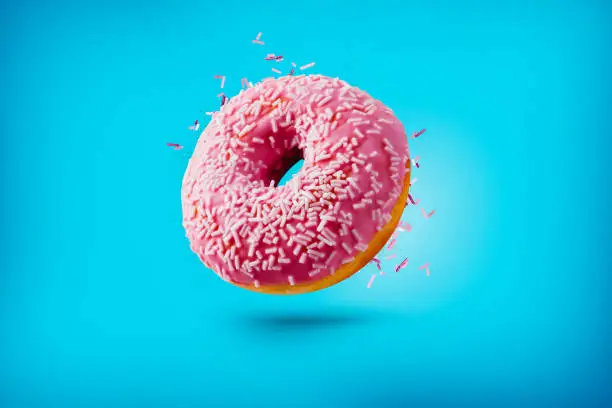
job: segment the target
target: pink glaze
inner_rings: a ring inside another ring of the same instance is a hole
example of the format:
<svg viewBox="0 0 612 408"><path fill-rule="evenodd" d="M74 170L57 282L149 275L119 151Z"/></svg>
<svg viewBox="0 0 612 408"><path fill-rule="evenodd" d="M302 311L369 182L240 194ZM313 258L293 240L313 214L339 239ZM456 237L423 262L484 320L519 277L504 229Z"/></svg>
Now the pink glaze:
<svg viewBox="0 0 612 408"><path fill-rule="evenodd" d="M310 283L331 274L366 248L375 235L391 218L390 213L400 196L409 158L407 139L404 128L389 108L362 91L340 80L317 75L302 75L267 79L235 96L216 113L200 137L183 179L182 190L183 223L192 249L202 261L225 280L244 285L289 285ZM304 166L286 185L275 186L287 170L302 157Z"/></svg>

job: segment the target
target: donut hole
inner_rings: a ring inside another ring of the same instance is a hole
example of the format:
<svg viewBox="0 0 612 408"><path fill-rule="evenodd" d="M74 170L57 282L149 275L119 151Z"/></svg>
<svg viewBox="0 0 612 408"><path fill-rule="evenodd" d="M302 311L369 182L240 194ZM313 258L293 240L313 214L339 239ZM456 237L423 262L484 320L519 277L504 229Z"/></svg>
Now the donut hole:
<svg viewBox="0 0 612 408"><path fill-rule="evenodd" d="M286 184L296 174L300 171L304 163L302 151L298 148L294 148L283 155L273 168L273 169L270 175L270 180L274 180L276 186L281 186Z"/></svg>
<svg viewBox="0 0 612 408"><path fill-rule="evenodd" d="M285 172L281 178L278 183L279 186L285 185L288 181L290 181L293 176L299 172L304 164L304 160L300 159L294 164Z"/></svg>

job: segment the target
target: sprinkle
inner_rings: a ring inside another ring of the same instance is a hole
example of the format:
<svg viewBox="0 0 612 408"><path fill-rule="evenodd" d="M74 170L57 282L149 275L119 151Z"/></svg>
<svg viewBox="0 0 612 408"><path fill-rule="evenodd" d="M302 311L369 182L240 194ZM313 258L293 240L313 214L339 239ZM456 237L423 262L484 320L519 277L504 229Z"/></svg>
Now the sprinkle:
<svg viewBox="0 0 612 408"><path fill-rule="evenodd" d="M434 215L435 211L435 210L430 211L432 212L426 213L426 211L422 208L421 207L421 211L425 219L429 219L430 217Z"/></svg>
<svg viewBox="0 0 612 408"><path fill-rule="evenodd" d="M419 162L418 161L420 157L420 156L415 157L417 158L412 159L413 164L418 168L420 168Z"/></svg>
<svg viewBox="0 0 612 408"><path fill-rule="evenodd" d="M423 129L417 132L414 132L412 136L410 137L413 139L415 139L421 135L427 130L425 129Z"/></svg>
<svg viewBox="0 0 612 408"><path fill-rule="evenodd" d="M367 285L368 290L371 286L376 276L377 275L373 274L370 279Z"/></svg>
<svg viewBox="0 0 612 408"><path fill-rule="evenodd" d="M258 40L260 40L262 33L263 32L259 32L256 37L255 39Z"/></svg>
<svg viewBox="0 0 612 408"><path fill-rule="evenodd" d="M391 250L394 246L396 242L396 239L392 239L387 247L387 249Z"/></svg>
<svg viewBox="0 0 612 408"><path fill-rule="evenodd" d="M279 70L275 68L272 68L272 71L278 74L279 74L283 73Z"/></svg>
<svg viewBox="0 0 612 408"><path fill-rule="evenodd" d="M311 63L304 65L300 67L300 70L304 70L314 66L315 64L316 63L312 62Z"/></svg>
<svg viewBox="0 0 612 408"><path fill-rule="evenodd" d="M429 276L430 276L429 267L430 263L429 262L419 267L418 269L421 270L425 269L426 271L426 275Z"/></svg>
<svg viewBox="0 0 612 408"><path fill-rule="evenodd" d="M411 195L412 194L408 194L408 197L411 204L415 206L420 202L420 200L416 200L416 202Z"/></svg>
<svg viewBox="0 0 612 408"><path fill-rule="evenodd" d="M392 259L396 257L396 254L392 254L388 256L385 258L387 260Z"/></svg>
<svg viewBox="0 0 612 408"><path fill-rule="evenodd" d="M418 178L415 178L411 180L410 183L412 185L414 185L418 180Z"/></svg>
<svg viewBox="0 0 612 408"><path fill-rule="evenodd" d="M378 269L381 270L381 262L378 258L374 257L375 258L371 258L373 259L367 263L374 262L375 262Z"/></svg>
<svg viewBox="0 0 612 408"><path fill-rule="evenodd" d="M295 70L296 69L292 67L290 73L287 75L292 76L294 74Z"/></svg>
<svg viewBox="0 0 612 408"><path fill-rule="evenodd" d="M403 231L409 232L412 230L412 226L409 223L405 222L401 222L399 228L398 226L398 230Z"/></svg>
<svg viewBox="0 0 612 408"><path fill-rule="evenodd" d="M184 147L176 143L171 143L167 142L166 145L170 147L174 147L175 151L176 150L184 149L182 148Z"/></svg>
<svg viewBox="0 0 612 408"><path fill-rule="evenodd" d="M295 63L293 62L291 62L291 64L294 68L297 67Z"/></svg>
<svg viewBox="0 0 612 408"><path fill-rule="evenodd" d="M196 131L199 129L199 124L198 120L195 120L194 125L190 126L189 129L189 130Z"/></svg>
<svg viewBox="0 0 612 408"><path fill-rule="evenodd" d="M226 103L228 99L223 92L217 95L217 96L222 98L221 102L221 106L224 106Z"/></svg>
<svg viewBox="0 0 612 408"><path fill-rule="evenodd" d="M295 284L294 277L291 275L289 275L288 278L289 284L292 286L296 285Z"/></svg>
<svg viewBox="0 0 612 408"><path fill-rule="evenodd" d="M224 86L226 76L225 78L225 76L215 75L214 78L217 79L221 79L220 89L221 88L225 87Z"/></svg>
<svg viewBox="0 0 612 408"><path fill-rule="evenodd" d="M402 269L408 265L408 258L405 258L401 263L396 266L395 271L396 272L398 272Z"/></svg>
<svg viewBox="0 0 612 408"><path fill-rule="evenodd" d="M249 83L247 78L242 78L241 81L241 87L243 88L247 88L249 87Z"/></svg>
<svg viewBox="0 0 612 408"><path fill-rule="evenodd" d="M264 42L256 39L255 39L251 41L255 44L264 45Z"/></svg>

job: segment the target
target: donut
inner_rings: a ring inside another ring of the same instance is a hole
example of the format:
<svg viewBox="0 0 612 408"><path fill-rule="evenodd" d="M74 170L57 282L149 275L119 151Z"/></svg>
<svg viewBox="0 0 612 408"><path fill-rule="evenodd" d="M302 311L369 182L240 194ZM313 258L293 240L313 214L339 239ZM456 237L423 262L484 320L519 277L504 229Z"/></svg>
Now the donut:
<svg viewBox="0 0 612 408"><path fill-rule="evenodd" d="M182 199L183 223L190 246L204 264L224 280L244 289L271 294L300 294L327 288L349 277L366 265L382 248L399 223L407 198L410 185L410 161L407 138L403 126L390 109L363 91L339 79L318 75L301 75L266 79L233 97L213 115L211 121L200 136L183 178L181 195ZM301 159L304 165L285 185L278 185L284 174Z"/></svg>

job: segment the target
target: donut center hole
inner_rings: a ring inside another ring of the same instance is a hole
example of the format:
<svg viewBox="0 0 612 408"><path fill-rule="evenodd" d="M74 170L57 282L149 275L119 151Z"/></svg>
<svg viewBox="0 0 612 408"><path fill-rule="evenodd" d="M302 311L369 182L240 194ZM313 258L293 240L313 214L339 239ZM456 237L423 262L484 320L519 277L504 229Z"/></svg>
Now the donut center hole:
<svg viewBox="0 0 612 408"><path fill-rule="evenodd" d="M304 163L303 156L301 150L297 148L285 153L279 161L274 167L270 175L270 180L274 180L276 186L280 186L284 185L291 180L292 177L300 171Z"/></svg>
<svg viewBox="0 0 612 408"><path fill-rule="evenodd" d="M300 159L286 171L279 181L278 184L279 186L284 185L296 174L300 171L304 163L304 159Z"/></svg>

